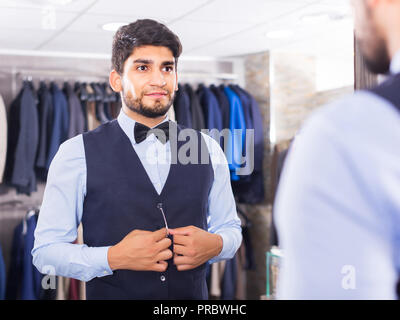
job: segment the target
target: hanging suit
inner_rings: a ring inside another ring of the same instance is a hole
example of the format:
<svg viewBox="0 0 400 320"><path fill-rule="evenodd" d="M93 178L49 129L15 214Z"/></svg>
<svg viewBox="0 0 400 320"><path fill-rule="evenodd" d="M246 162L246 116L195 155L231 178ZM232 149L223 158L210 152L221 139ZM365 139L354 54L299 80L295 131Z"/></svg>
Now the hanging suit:
<svg viewBox="0 0 400 320"><path fill-rule="evenodd" d="M65 83L63 91L67 99L69 111L69 120L68 139L73 137L84 132L85 130L85 118L82 112L82 108L81 103L72 88L69 83Z"/></svg>
<svg viewBox="0 0 400 320"><path fill-rule="evenodd" d="M197 92L206 122L206 128L210 130L213 129L217 129L219 134L215 136L211 135L220 145L221 143L218 137L223 128L223 124L222 117L218 103L218 101L215 96L210 89L204 86L205 85L200 85Z"/></svg>
<svg viewBox="0 0 400 320"><path fill-rule="evenodd" d="M204 115L199 101L197 96L192 88L189 84L185 84L185 90L188 94L190 102L190 108L192 116L192 128L199 131L206 128L204 117Z"/></svg>
<svg viewBox="0 0 400 320"><path fill-rule="evenodd" d="M12 247L12 256L7 284L7 289L6 296L7 300L37 300L45 298L46 295L42 287L41 281L43 276L39 272L34 266L32 262L31 250L33 249L34 239L34 232L37 222L37 215L35 214L26 219L25 219L15 228Z"/></svg>
<svg viewBox="0 0 400 320"><path fill-rule="evenodd" d="M47 170L46 165L48 154L48 148L50 143L52 131L53 109L52 101L52 97L50 92L44 82L40 82L40 87L38 91L38 98L39 102L37 106L39 118L39 142L36 159L36 164L35 162L37 176L44 180L46 179L47 174Z"/></svg>
<svg viewBox="0 0 400 320"><path fill-rule="evenodd" d="M242 159L243 145L246 141L245 136L245 132L246 128L245 119L241 102L238 96L228 87L224 87L224 91L229 101L230 105L230 123L231 137L228 141L226 153L229 166L231 173L231 180L236 181L240 179L240 175L237 174L236 170L242 167L241 163ZM235 132L235 129L241 130L239 133Z"/></svg>
<svg viewBox="0 0 400 320"><path fill-rule="evenodd" d="M6 280L6 276L5 265L3 257L1 245L0 246L0 300L4 300L5 298Z"/></svg>
<svg viewBox="0 0 400 320"><path fill-rule="evenodd" d="M88 131L88 123L87 106L88 94L86 90L86 83L84 83L76 82L74 86L74 90L80 102L81 106L82 113L84 117L84 132Z"/></svg>
<svg viewBox="0 0 400 320"><path fill-rule="evenodd" d="M232 184L235 193L239 202L243 203L254 204L262 202L264 200L265 192L263 171L264 145L263 123L262 119L263 119L256 101L250 94L235 84L230 87L241 99L245 117L246 129L254 129L254 158L252 159L248 158L249 161L253 161L254 165L253 172L247 176L242 176L240 180ZM251 154L246 152L246 155Z"/></svg>
<svg viewBox="0 0 400 320"><path fill-rule="evenodd" d="M53 158L58 150L59 146L68 138L69 124L69 112L68 103L64 95L57 85L53 82L51 85L51 90L53 101L53 117L52 134L48 150L48 154L46 166L48 169Z"/></svg>
<svg viewBox="0 0 400 320"><path fill-rule="evenodd" d="M9 148L7 156L6 173L6 181L16 187L18 193L30 195L30 193L36 191L36 185L35 162L39 139L39 126L38 115L36 105L36 98L32 90L32 86L29 82L25 81L19 95L12 104L10 110L8 144Z"/></svg>
<svg viewBox="0 0 400 320"><path fill-rule="evenodd" d="M179 124L189 128L192 128L192 116L190 106L190 99L188 94L185 89L185 87L180 84L178 86L178 90L176 93L173 105L174 105L175 112L176 118L176 122Z"/></svg>
<svg viewBox="0 0 400 320"><path fill-rule="evenodd" d="M216 87L217 86L211 84L210 89L214 94L217 99L219 108L220 108L221 117L222 117L223 128L229 128L230 126L230 108L229 101L225 94L223 85Z"/></svg>

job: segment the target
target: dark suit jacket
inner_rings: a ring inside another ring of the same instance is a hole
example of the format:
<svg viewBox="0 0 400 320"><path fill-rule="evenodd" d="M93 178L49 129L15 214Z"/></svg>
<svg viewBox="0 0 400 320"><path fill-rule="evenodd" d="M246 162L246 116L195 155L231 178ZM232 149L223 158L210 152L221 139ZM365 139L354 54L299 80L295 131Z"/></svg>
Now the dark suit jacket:
<svg viewBox="0 0 400 320"><path fill-rule="evenodd" d="M220 132L223 128L223 124L222 117L217 98L215 96L211 90L203 85L200 85L197 91L197 93L203 112L205 118L206 128L209 129L218 129Z"/></svg>
<svg viewBox="0 0 400 320"><path fill-rule="evenodd" d="M85 118L82 109L80 101L75 93L69 83L65 83L63 91L66 97L68 102L69 112L69 121L68 138L71 138L79 134L82 134L85 130Z"/></svg>
<svg viewBox="0 0 400 320"><path fill-rule="evenodd" d="M49 150L46 164L47 170L49 167L51 162L55 155L58 150L59 146L68 138L69 124L69 112L68 103L64 95L57 85L58 84L52 83L51 85L51 89L53 105L53 117L52 134L50 142L48 149Z"/></svg>
<svg viewBox="0 0 400 320"><path fill-rule="evenodd" d="M10 110L9 129L9 146L7 162L7 169L6 180L17 188L17 192L29 195L31 192L36 191L36 187L35 162L39 139L39 123L36 102L36 98L32 90L32 84L28 82L24 82L20 93L17 98L13 103Z"/></svg>
<svg viewBox="0 0 400 320"><path fill-rule="evenodd" d="M223 128L230 128L230 108L229 101L224 92L223 86L217 87L215 85L211 85L210 88L211 90L214 94L218 101L218 103L220 110L222 118Z"/></svg>
<svg viewBox="0 0 400 320"><path fill-rule="evenodd" d="M190 106L190 99L187 92L186 93L185 87L180 84L178 86L178 90L176 93L173 104L177 123L182 125L188 128L192 128L192 116Z"/></svg>
<svg viewBox="0 0 400 320"><path fill-rule="evenodd" d="M190 101L190 106L192 117L192 128L199 131L202 129L206 128L203 111L202 110L199 100L196 94L192 88L189 84L185 84L185 89L188 94Z"/></svg>
<svg viewBox="0 0 400 320"><path fill-rule="evenodd" d="M265 188L263 174L264 144L263 120L257 101L248 92L236 85L232 85L231 87L241 100L246 122L246 129L254 129L254 169L251 175L244 179L238 181L234 181L232 184L233 189L238 201L243 203L253 204L263 202L265 195Z"/></svg>
<svg viewBox="0 0 400 320"><path fill-rule="evenodd" d="M46 163L49 143L51 135L51 130L53 111L52 98L50 92L44 82L42 82L38 91L38 96L39 102L37 108L38 108L39 122L39 144L37 153L36 164L36 168L46 168Z"/></svg>

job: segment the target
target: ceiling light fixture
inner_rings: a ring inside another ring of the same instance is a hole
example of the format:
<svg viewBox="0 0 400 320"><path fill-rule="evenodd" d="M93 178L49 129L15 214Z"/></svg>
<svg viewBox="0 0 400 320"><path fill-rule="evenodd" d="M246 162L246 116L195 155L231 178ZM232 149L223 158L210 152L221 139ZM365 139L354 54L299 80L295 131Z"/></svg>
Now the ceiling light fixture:
<svg viewBox="0 0 400 320"><path fill-rule="evenodd" d="M112 31L114 32L118 30L121 26L129 24L125 22L110 22L112 23L107 23L103 25L102 24L102 29L106 31Z"/></svg>

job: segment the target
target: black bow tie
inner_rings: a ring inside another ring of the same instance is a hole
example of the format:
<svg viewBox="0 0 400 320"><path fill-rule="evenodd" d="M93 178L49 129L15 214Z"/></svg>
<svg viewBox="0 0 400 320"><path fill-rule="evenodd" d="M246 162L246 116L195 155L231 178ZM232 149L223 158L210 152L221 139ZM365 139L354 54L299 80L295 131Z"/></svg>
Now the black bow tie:
<svg viewBox="0 0 400 320"><path fill-rule="evenodd" d="M136 122L134 128L134 135L136 143L140 143L145 140L148 135L149 134L154 133L157 138L164 144L169 140L169 122L171 121L166 121L153 128L150 128L140 123ZM156 129L161 130L163 131L164 135L161 134L161 135L157 133Z"/></svg>

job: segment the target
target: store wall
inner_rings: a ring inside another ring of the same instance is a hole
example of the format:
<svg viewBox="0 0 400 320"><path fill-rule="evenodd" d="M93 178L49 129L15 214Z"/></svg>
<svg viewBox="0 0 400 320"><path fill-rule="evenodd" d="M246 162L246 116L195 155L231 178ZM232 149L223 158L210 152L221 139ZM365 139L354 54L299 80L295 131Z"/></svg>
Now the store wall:
<svg viewBox="0 0 400 320"><path fill-rule="evenodd" d="M342 64L337 61L331 64L336 70L330 69L329 65L323 65L317 56L291 52L273 52L271 62L271 100L272 126L271 138L273 143L278 143L292 139L303 123L314 110L349 93L353 92L353 69L352 60Z"/></svg>

